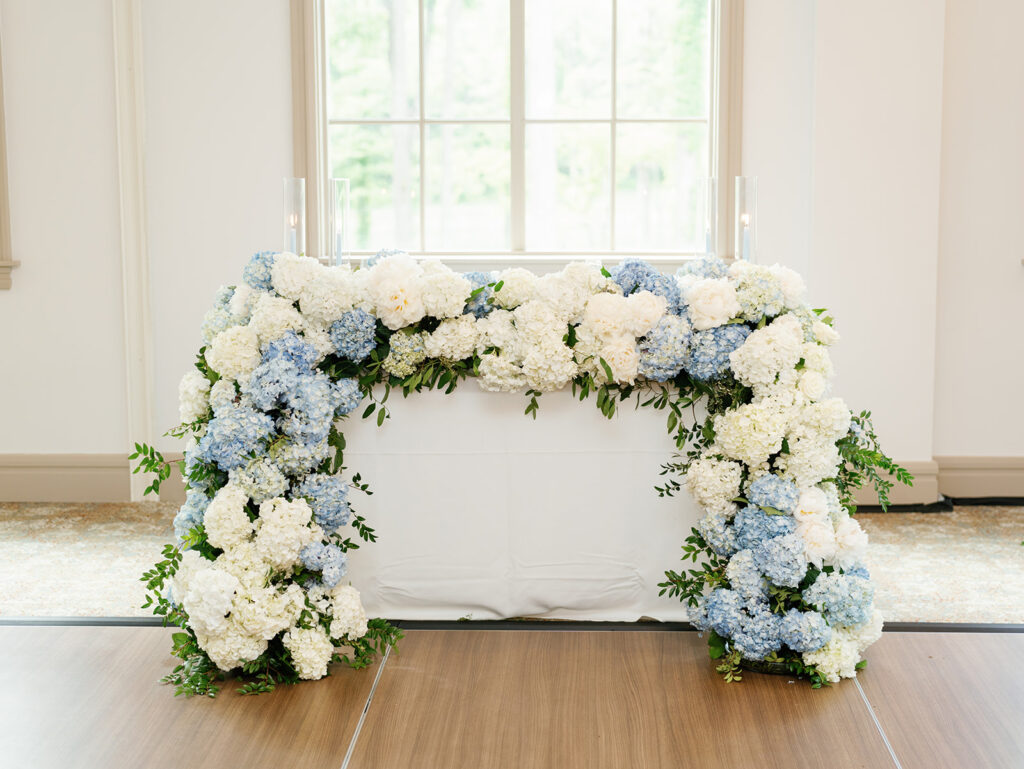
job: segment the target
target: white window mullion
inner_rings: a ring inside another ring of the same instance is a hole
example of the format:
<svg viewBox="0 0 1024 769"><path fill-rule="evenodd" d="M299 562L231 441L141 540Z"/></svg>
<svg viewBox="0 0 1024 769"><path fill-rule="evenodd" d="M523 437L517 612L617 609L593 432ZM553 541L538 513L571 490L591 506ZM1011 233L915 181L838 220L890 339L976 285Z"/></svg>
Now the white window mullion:
<svg viewBox="0 0 1024 769"><path fill-rule="evenodd" d="M525 0L510 0L510 209L511 251L522 252L526 250L525 195Z"/></svg>

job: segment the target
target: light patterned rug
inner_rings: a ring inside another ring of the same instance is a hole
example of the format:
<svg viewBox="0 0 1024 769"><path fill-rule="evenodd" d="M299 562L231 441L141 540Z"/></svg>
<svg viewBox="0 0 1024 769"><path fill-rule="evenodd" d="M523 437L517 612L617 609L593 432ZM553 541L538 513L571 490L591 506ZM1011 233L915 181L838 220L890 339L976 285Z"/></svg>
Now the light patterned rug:
<svg viewBox="0 0 1024 769"><path fill-rule="evenodd" d="M148 502L129 504L76 504L0 503L0 617L37 616L147 616L149 611L139 608L145 592L138 576L159 559L162 547L173 538L170 523L176 509L174 504ZM878 584L877 602L889 621L1024 623L1024 507L961 507L950 513L874 513L857 516L871 537L868 565Z"/></svg>

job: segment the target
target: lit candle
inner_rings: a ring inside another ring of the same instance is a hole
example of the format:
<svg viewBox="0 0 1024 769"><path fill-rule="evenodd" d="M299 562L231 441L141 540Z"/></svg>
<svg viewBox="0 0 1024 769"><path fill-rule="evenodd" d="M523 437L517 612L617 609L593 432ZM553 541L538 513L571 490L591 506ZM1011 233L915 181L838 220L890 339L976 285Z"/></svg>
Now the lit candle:
<svg viewBox="0 0 1024 769"><path fill-rule="evenodd" d="M297 243L297 215L293 213L289 216L290 232L290 247L289 249L291 253L296 253Z"/></svg>
<svg viewBox="0 0 1024 769"><path fill-rule="evenodd" d="M747 212L741 215L742 231L742 258L747 261L749 261L751 257L750 248L750 216Z"/></svg>

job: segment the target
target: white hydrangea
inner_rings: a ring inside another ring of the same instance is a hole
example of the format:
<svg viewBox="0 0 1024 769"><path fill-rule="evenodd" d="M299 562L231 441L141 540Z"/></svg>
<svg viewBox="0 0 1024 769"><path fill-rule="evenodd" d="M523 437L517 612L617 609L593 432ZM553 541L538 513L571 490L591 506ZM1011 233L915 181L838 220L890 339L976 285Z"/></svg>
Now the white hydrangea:
<svg viewBox="0 0 1024 769"><path fill-rule="evenodd" d="M714 417L714 426L717 444L727 456L741 461L754 468L766 462L769 456L780 451L791 417L790 408L770 397L756 402L743 405Z"/></svg>
<svg viewBox="0 0 1024 769"><path fill-rule="evenodd" d="M790 429L791 436L834 442L848 434L851 420L850 410L841 398L831 398L814 403L806 404L798 410Z"/></svg>
<svg viewBox="0 0 1024 769"><path fill-rule="evenodd" d="M264 293L258 300L253 311L248 328L255 332L261 347L266 347L266 345L278 339L290 330L301 331L305 323L302 316L289 299L279 297Z"/></svg>
<svg viewBox="0 0 1024 769"><path fill-rule="evenodd" d="M247 284L243 284L236 287L228 304L228 309L235 320L239 323L245 323L249 320L252 310L259 298L264 293L254 289Z"/></svg>
<svg viewBox="0 0 1024 769"><path fill-rule="evenodd" d="M236 578L242 587L242 593L247 594L264 586L271 571L271 567L263 558L258 551L254 542L246 541L226 551L217 558L216 563L217 567L230 574Z"/></svg>
<svg viewBox="0 0 1024 769"><path fill-rule="evenodd" d="M179 415L182 423L191 423L206 415L209 408L209 394L211 385L208 379L198 370L193 368L188 371L180 381L178 390L179 396Z"/></svg>
<svg viewBox="0 0 1024 769"><path fill-rule="evenodd" d="M470 281L435 259L422 263L423 275L421 282L422 299L426 315L439 319L459 317L463 312L468 298L473 289Z"/></svg>
<svg viewBox="0 0 1024 769"><path fill-rule="evenodd" d="M189 549L184 551L175 574L170 579L170 597L176 605L182 605L187 590L193 576L198 570L208 568L211 562L200 555L198 551Z"/></svg>
<svg viewBox="0 0 1024 769"><path fill-rule="evenodd" d="M261 503L256 532L256 547L260 556L276 569L285 570L294 566L303 547L314 541L319 541L323 532L317 524L310 524L313 513L304 498L290 502L281 498L275 498Z"/></svg>
<svg viewBox="0 0 1024 769"><path fill-rule="evenodd" d="M731 368L738 381L749 386L768 385L775 382L780 372L794 368L800 359L803 346L803 332L800 323L794 316L787 314L776 318L766 326L751 333L739 348L730 354Z"/></svg>
<svg viewBox="0 0 1024 769"><path fill-rule="evenodd" d="M237 391L235 381L230 378L222 378L213 384L210 390L209 399L210 405L215 412L233 403L237 395Z"/></svg>
<svg viewBox="0 0 1024 769"><path fill-rule="evenodd" d="M536 298L549 304L562 321L575 324L581 322L585 308L592 295L604 292L621 293L621 288L612 280L602 274L599 266L582 262L570 262L561 272L541 276L535 284L534 291Z"/></svg>
<svg viewBox="0 0 1024 769"><path fill-rule="evenodd" d="M504 310L495 310L475 323L479 335L477 345L477 352L483 354L488 347L497 347L508 360L515 360L519 358L518 345L518 335L512 311Z"/></svg>
<svg viewBox="0 0 1024 769"><path fill-rule="evenodd" d="M528 387L544 391L561 390L578 372L572 351L563 341L565 325L545 302L529 301L513 310L513 319L519 340L518 349L525 351L522 357L522 373Z"/></svg>
<svg viewBox="0 0 1024 769"><path fill-rule="evenodd" d="M813 665L832 683L838 683L841 678L851 678L856 676L856 665L860 660L860 652L857 644L848 633L843 632L840 628L835 628L829 642L814 652L805 652L802 656L805 665Z"/></svg>
<svg viewBox="0 0 1024 769"><path fill-rule="evenodd" d="M302 297L308 286L318 281L324 268L320 264L316 259L288 253L282 253L275 256L271 272L271 282L275 291L282 296L293 301L297 301Z"/></svg>
<svg viewBox="0 0 1024 769"><path fill-rule="evenodd" d="M226 379L246 381L261 360L259 341L254 329L250 326L235 326L227 329L215 336L205 354L206 361L212 369Z"/></svg>
<svg viewBox="0 0 1024 769"><path fill-rule="evenodd" d="M417 322L423 318L426 312L423 301L421 285L423 274L423 268L403 252L383 258L367 270L366 283L367 296L373 307L373 312L389 329L396 330Z"/></svg>
<svg viewBox="0 0 1024 769"><path fill-rule="evenodd" d="M348 639L353 640L364 637L368 629L368 620L358 592L354 587L347 585L339 585L332 591L330 635L333 639Z"/></svg>
<svg viewBox="0 0 1024 769"><path fill-rule="evenodd" d="M600 293L591 297L584 311L582 325L604 340L617 339L629 334L634 340L645 335L656 325L666 311L666 299L647 291L641 291L626 297L611 293Z"/></svg>
<svg viewBox="0 0 1024 769"><path fill-rule="evenodd" d="M333 644L324 629L318 625L311 628L292 627L282 638L283 645L290 653L300 678L307 680L315 680L324 677L327 673L327 668L334 650Z"/></svg>
<svg viewBox="0 0 1024 769"><path fill-rule="evenodd" d="M241 586L237 578L207 561L208 565L195 569L186 583L181 603L189 617L189 624L196 632L212 635L222 632L227 627L227 616L231 609L235 593Z"/></svg>
<svg viewBox="0 0 1024 769"><path fill-rule="evenodd" d="M788 441L789 453L780 455L774 463L782 476L794 482L800 487L813 486L824 480L835 476L840 462L840 456L834 440L829 440L816 435L805 435L796 438L790 437Z"/></svg>
<svg viewBox="0 0 1024 769"><path fill-rule="evenodd" d="M496 392L500 391L512 392L525 388L526 382L521 366L503 352L499 354L487 354L482 356L479 368L478 385L482 390Z"/></svg>
<svg viewBox="0 0 1024 769"><path fill-rule="evenodd" d="M462 315L458 317L443 320L434 331L426 336L424 340L424 349L428 358L436 358L454 361L462 360L471 356L477 347L478 337L477 323L472 315Z"/></svg>
<svg viewBox="0 0 1024 769"><path fill-rule="evenodd" d="M857 521L846 513L844 517L840 517L835 527L835 534L837 549L833 562L835 566L845 570L863 561L867 551L868 537Z"/></svg>
<svg viewBox="0 0 1024 769"><path fill-rule="evenodd" d="M705 456L691 463L686 474L686 485L694 500L707 511L729 515L736 509L732 500L739 496L742 477L742 466L736 462Z"/></svg>
<svg viewBox="0 0 1024 769"><path fill-rule="evenodd" d="M801 351L801 356L804 361L804 370L817 372L827 379L834 375L834 368L830 357L827 348L815 342L805 342Z"/></svg>
<svg viewBox="0 0 1024 769"><path fill-rule="evenodd" d="M304 590L294 581L283 592L275 586L255 586L236 595L232 616L247 634L268 641L294 624L304 608Z"/></svg>
<svg viewBox="0 0 1024 769"><path fill-rule="evenodd" d="M344 314L364 300L354 272L347 265L324 268L314 282L307 284L299 300L301 312L310 320L328 326L340 318Z"/></svg>
<svg viewBox="0 0 1024 769"><path fill-rule="evenodd" d="M492 294L495 303L499 308L513 309L535 297L535 290L538 277L531 271L521 268L509 268L499 273L496 282L501 284L501 288Z"/></svg>
<svg viewBox="0 0 1024 769"><path fill-rule="evenodd" d="M218 668L226 672L258 657L267 649L267 641L250 634L238 623L232 619L217 633L205 633L194 626L199 644Z"/></svg>
<svg viewBox="0 0 1024 769"><path fill-rule="evenodd" d="M874 609L870 618L860 625L843 627L842 630L857 647L859 654L863 654L866 649L881 638L883 630L884 618L880 610Z"/></svg>
<svg viewBox="0 0 1024 769"><path fill-rule="evenodd" d="M768 269L778 281L782 289L786 309L798 309L803 303L806 292L806 286L804 281L798 273L790 268L776 264Z"/></svg>
<svg viewBox="0 0 1024 769"><path fill-rule="evenodd" d="M255 528L246 511L246 507L249 497L243 489L229 482L218 491L207 507L203 522L210 544L223 550L227 550L249 539Z"/></svg>
<svg viewBox="0 0 1024 769"><path fill-rule="evenodd" d="M323 361L326 356L334 352L335 348L327 328L318 324L307 323L302 333L305 341L314 347L317 352L317 358L315 364Z"/></svg>
<svg viewBox="0 0 1024 769"><path fill-rule="evenodd" d="M726 278L717 279L706 278L694 281L687 289L684 296L688 305L690 318L695 330L705 330L722 325L739 314L740 306L734 285Z"/></svg>

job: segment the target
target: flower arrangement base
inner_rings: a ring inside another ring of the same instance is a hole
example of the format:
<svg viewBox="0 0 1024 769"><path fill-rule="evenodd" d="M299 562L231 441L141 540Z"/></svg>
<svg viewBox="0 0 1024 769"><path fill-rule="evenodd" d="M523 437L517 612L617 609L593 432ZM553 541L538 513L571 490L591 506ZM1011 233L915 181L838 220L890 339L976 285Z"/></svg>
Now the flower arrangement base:
<svg viewBox="0 0 1024 769"><path fill-rule="evenodd" d="M772 662L760 660L749 660L743 659L740 664L741 668L748 671L765 674L774 675L792 676L793 675L785 662Z"/></svg>

